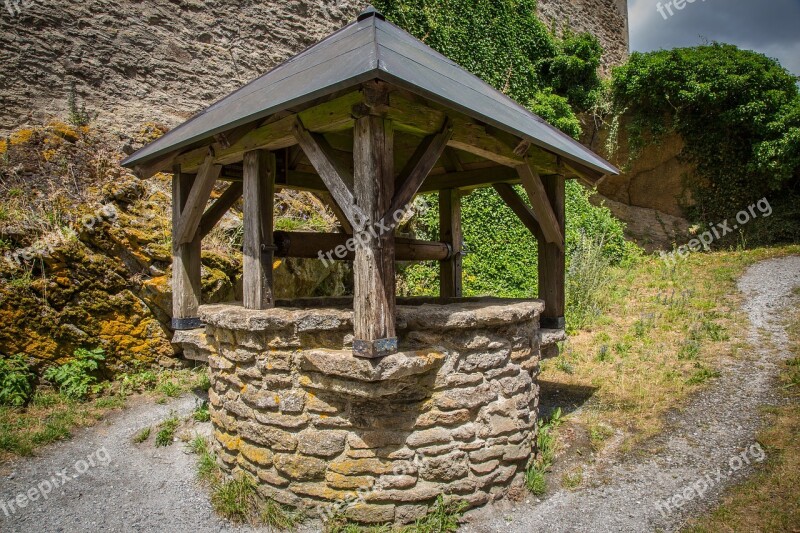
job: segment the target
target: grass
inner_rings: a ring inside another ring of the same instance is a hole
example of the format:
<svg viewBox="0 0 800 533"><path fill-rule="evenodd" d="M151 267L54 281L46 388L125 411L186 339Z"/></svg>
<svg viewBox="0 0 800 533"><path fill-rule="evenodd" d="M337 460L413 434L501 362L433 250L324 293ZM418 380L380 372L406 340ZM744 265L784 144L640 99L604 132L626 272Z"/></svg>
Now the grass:
<svg viewBox="0 0 800 533"><path fill-rule="evenodd" d="M155 440L155 445L158 447L163 447L172 445L175 433L178 427L181 423L181 421L173 411L170 416L159 424L159 430L156 435Z"/></svg>
<svg viewBox="0 0 800 533"><path fill-rule="evenodd" d="M745 358L749 356L744 316L740 309L741 297L736 287L737 280L749 265L764 259L800 253L800 246L795 246L693 254L686 260L679 260L672 269L655 256L645 257L626 267L614 267L605 271L610 280L605 286L602 313L584 315L583 329L571 334L558 357L543 362L540 378L563 390L585 390L589 393L574 400L583 402L582 411L574 416L574 421L585 425L602 424L614 431L621 430L623 451L635 449L638 444L662 430L665 412L686 402L690 395L711 383L718 374L722 357ZM531 473L530 482L540 488L539 474Z"/></svg>
<svg viewBox="0 0 800 533"><path fill-rule="evenodd" d="M538 425L536 454L531 460L526 468L525 477L525 483L528 490L535 495L541 495L545 494L547 488L546 479L546 474L551 467L554 459L557 445L555 431L562 424L561 410L557 408L546 423L540 418Z"/></svg>
<svg viewBox="0 0 800 533"><path fill-rule="evenodd" d="M389 524L366 526L350 522L341 515L334 517L326 523L325 533L448 533L457 531L460 519L469 505L462 500L454 499L446 500L444 496L439 495L435 503L429 508L428 513L413 524L405 526L396 526Z"/></svg>
<svg viewBox="0 0 800 533"><path fill-rule="evenodd" d="M172 370L159 370L141 369L118 375L114 381L103 383L102 392L85 402L74 401L55 391L41 386L35 391L31 401L24 407L0 406L0 465L15 456L29 456L34 454L37 448L62 440L69 439L77 428L92 426L111 412L125 408L128 399L132 394L142 393L157 400L165 396L158 390L163 383L173 383L169 388L178 387L179 394L198 389L207 389L208 371L203 368L199 371L190 369Z"/></svg>
<svg viewBox="0 0 800 533"><path fill-rule="evenodd" d="M781 380L785 403L781 407L767 409L765 428L756 439L766 451L767 459L755 474L741 484L730 489L723 495L722 502L710 513L689 523L685 530L693 533L771 531L797 531L800 524L800 448L796 445L800 438L800 358L796 357L784 363ZM796 305L789 318L787 331L789 335L791 353L800 354L800 313ZM800 290L795 287L794 296L800 296Z"/></svg>
<svg viewBox="0 0 800 533"><path fill-rule="evenodd" d="M203 401L194 411L192 416L195 421L202 422L206 422L210 421L210 417L209 406L207 401Z"/></svg>
<svg viewBox="0 0 800 533"><path fill-rule="evenodd" d="M146 441L150 437L151 431L151 427L146 427L139 431L133 438L133 442L138 444Z"/></svg>
<svg viewBox="0 0 800 533"><path fill-rule="evenodd" d="M258 493L255 482L244 473L234 478L227 477L221 470L206 438L198 435L191 440L188 445L190 450L198 456L196 464L198 479L210 488L212 505L217 513L234 522L247 523L254 526L263 525L280 530L291 530L305 519L304 513L279 504L271 499L262 498Z"/></svg>

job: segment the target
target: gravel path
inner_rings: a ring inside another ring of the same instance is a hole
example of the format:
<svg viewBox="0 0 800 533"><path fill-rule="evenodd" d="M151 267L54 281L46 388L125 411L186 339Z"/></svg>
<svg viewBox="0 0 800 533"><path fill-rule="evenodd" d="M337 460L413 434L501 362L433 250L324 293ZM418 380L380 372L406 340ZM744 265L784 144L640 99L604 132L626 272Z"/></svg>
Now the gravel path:
<svg viewBox="0 0 800 533"><path fill-rule="evenodd" d="M199 488L195 478L195 456L179 441L168 447L155 448L152 442L133 444L132 438L144 427L157 425L174 411L181 417L187 417L193 410L198 399L190 394L164 405L154 405L151 401L143 402L107 419L94 427L80 432L73 440L45 449L39 457L18 461L12 465L3 465L0 481L0 498L6 502L39 486L43 481L55 479L60 486L48 494L46 500L39 496L23 508L15 507L13 512L5 502L8 517L0 505L0 532L147 532L168 531L172 533L235 531L214 514L205 492Z"/></svg>
<svg viewBox="0 0 800 533"><path fill-rule="evenodd" d="M608 484L575 492L561 491L537 505L496 505L472 514L464 532L619 531L675 530L692 514L698 513L714 502L726 484L748 473L747 466L729 474L732 459L742 453L751 461L758 457L750 448L760 424L759 406L778 401L771 390L779 359L786 357L786 334L778 320L793 286L800 285L800 256L764 261L750 268L740 281L739 288L748 297L745 308L750 320L750 339L759 349L745 358L726 361L719 379L680 413L672 413L665 435L648 447L660 450L646 458L634 458L612 465L604 474L613 480ZM195 481L194 458L180 442L165 448L132 444L132 437L143 427L156 425L173 410L185 417L193 410L197 398L189 395L165 405L139 404L77 435L73 440L48 448L40 456L0 467L0 532L147 532L194 533L250 530L234 527L214 515L205 492ZM702 497L695 495L682 507L662 512L655 506L702 479L712 481ZM9 501L55 477L60 486L22 508L10 509ZM762 343L759 333L769 337L771 345ZM312 531L317 528L309 523L303 530ZM716 481L718 470L724 479Z"/></svg>
<svg viewBox="0 0 800 533"><path fill-rule="evenodd" d="M543 502L514 506L499 504L475 513L471 523L461 530L470 533L497 532L611 532L676 531L691 516L698 516L716 502L725 486L750 472L745 460L755 463L762 455L754 440L761 423L759 407L779 402L774 390L774 380L779 370L778 362L788 357L787 336L781 322L781 310L788 304L792 288L800 285L800 257L794 256L758 263L747 270L737 285L746 298L744 309L750 320L748 339L757 349L743 358L725 360L719 377L709 389L700 394L684 410L670 414L665 433L647 446L658 451L645 457L630 457L609 467L603 474L611 483L574 492L561 490ZM685 494L680 506L666 504L677 494Z"/></svg>

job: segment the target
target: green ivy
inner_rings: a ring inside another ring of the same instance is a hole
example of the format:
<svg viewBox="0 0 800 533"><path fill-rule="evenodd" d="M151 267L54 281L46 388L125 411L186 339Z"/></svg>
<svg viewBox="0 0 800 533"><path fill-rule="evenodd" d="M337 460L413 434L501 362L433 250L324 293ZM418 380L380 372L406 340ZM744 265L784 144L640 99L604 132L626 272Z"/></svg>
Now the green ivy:
<svg viewBox="0 0 800 533"><path fill-rule="evenodd" d="M390 20L499 90L521 103L572 137L577 138L581 135L581 125L576 113L592 108L603 90L597 72L603 49L593 35L566 30L559 37L538 19L535 0L379 0L375 4ZM505 297L531 297L537 294L537 256L535 239L492 188L473 192L462 199L462 222L466 253L463 259L464 295L493 295ZM603 238L605 253L612 262L621 259L627 249L622 235L623 225L604 208L598 208L588 203L589 192L576 182L569 182L567 188L566 216L567 220L567 250L575 250L581 233ZM402 267L398 288L403 295L438 293L438 269L435 264L423 263ZM436 196L430 195L419 200L428 206L414 227L420 238L438 238L438 210Z"/></svg>
<svg viewBox="0 0 800 533"><path fill-rule="evenodd" d="M682 156L697 170L687 181L696 203L689 215L699 222L717 222L730 217L762 197L768 197L777 216L747 228L752 233L760 230L757 240L772 242L798 239L800 214L797 191L800 184L800 96L796 79L776 61L758 53L715 42L709 45L645 53L633 53L626 64L614 70L612 88L613 111L617 116L625 114L631 117L629 132L632 160L637 157L639 149L646 143L655 142L664 134L674 132L683 138L685 145Z"/></svg>

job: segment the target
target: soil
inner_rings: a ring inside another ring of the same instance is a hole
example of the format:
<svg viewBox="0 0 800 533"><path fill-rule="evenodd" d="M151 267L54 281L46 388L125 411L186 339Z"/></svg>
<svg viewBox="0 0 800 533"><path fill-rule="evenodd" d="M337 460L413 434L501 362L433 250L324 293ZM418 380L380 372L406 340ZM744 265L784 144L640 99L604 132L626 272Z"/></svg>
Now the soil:
<svg viewBox="0 0 800 533"><path fill-rule="evenodd" d="M780 402L774 387L780 361L789 358L786 333L781 320L783 307L789 305L793 287L800 285L800 256L759 262L748 270L738 284L745 297L744 309L749 318L749 340L756 349L740 358L724 360L719 378L682 410L669 413L666 431L634 455L602 457L585 477L592 481L580 490L559 490L543 501L501 502L470 513L462 531L473 533L493 532L576 531L675 531L690 517L700 515L715 504L725 487L746 477L758 462L752 447L761 424L760 407ZM154 427L173 412L188 418L199 398L187 395L162 406L143 401L76 435L75 439L42 449L36 457L17 460L0 468L0 531L28 532L119 531L192 533L252 530L228 523L214 514L206 492L195 479L195 458L181 441L157 449L152 439L137 445L132 439L143 427ZM15 503L13 513L7 502L65 471L70 481L21 509ZM680 506L664 507L676 494L689 494ZM687 487L701 488L700 479L707 482L702 495L686 492ZM303 531L319 531L319 523L303 525ZM191 431L209 431L208 423L191 427ZM746 457L751 464L740 467L736 458ZM94 464L81 473L91 456Z"/></svg>

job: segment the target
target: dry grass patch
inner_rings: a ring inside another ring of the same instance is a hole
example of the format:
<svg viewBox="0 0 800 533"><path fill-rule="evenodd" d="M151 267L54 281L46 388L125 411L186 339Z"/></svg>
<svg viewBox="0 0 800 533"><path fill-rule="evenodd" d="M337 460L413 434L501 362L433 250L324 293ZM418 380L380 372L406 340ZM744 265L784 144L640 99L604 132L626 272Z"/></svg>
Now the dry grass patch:
<svg viewBox="0 0 800 533"><path fill-rule="evenodd" d="M721 503L710 515L691 523L685 530L698 533L726 532L785 531L800 531L800 449L797 444L800 439L800 355L800 312L796 307L790 317L789 332L793 357L786 363L781 377L782 389L786 395L787 405L768 410L764 429L757 439L767 452L767 460L755 475L742 484L729 490Z"/></svg>
<svg viewBox="0 0 800 533"><path fill-rule="evenodd" d="M587 324L583 330L571 335L558 358L544 362L540 379L562 390L593 390L577 420L582 423L622 429L628 436L623 447L628 448L661 430L665 413L684 404L689 396L718 376L721 361L727 357L748 357L746 338L746 316L740 311L741 299L735 284L747 266L764 259L800 252L800 246L743 251L696 254L670 268L657 257L645 258L628 268L614 268L610 272L611 281L605 295L603 314Z"/></svg>

